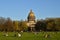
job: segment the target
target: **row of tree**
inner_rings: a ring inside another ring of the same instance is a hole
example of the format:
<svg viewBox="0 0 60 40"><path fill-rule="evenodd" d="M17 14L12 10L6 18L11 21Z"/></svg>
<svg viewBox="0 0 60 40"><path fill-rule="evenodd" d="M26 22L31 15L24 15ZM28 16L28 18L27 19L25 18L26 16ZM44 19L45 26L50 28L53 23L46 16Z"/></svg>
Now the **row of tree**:
<svg viewBox="0 0 60 40"><path fill-rule="evenodd" d="M36 30L41 31L39 30L50 31L60 31L60 18L47 18L44 20L39 20L36 24L36 28L35 26Z"/></svg>
<svg viewBox="0 0 60 40"><path fill-rule="evenodd" d="M27 25L25 21L19 21L15 20L17 21L13 21L9 18L6 18L0 17L0 31L21 31L26 29L27 31Z"/></svg>
<svg viewBox="0 0 60 40"><path fill-rule="evenodd" d="M9 18L0 17L0 31L28 31L27 21L21 21L23 20L17 21L12 20ZM35 30L38 31L60 31L60 18L47 18L44 20L40 20L36 22L35 26Z"/></svg>

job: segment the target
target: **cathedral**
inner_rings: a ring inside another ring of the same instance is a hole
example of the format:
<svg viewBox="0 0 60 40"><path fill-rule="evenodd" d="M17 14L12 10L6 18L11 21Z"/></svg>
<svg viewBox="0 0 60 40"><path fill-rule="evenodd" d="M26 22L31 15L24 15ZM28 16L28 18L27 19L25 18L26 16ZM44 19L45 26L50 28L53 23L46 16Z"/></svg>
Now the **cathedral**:
<svg viewBox="0 0 60 40"><path fill-rule="evenodd" d="M35 18L36 20L36 18L33 11L31 9L30 11L27 18L27 25L30 30L30 31L34 31L36 22Z"/></svg>

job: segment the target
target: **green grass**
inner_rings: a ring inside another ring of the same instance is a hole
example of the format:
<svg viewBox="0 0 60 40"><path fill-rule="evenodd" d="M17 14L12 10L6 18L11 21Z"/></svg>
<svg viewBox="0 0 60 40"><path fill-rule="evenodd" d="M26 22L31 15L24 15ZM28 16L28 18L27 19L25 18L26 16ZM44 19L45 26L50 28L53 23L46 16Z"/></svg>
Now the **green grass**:
<svg viewBox="0 0 60 40"><path fill-rule="evenodd" d="M15 38L14 35L16 33L12 32L8 32L9 36L8 37L4 36L3 37L3 32L0 32L0 40L60 40L60 32L55 33L57 32L39 32L39 33L35 35L35 34L30 32L26 32L22 33L22 36L20 37L16 36ZM44 34L49 34L50 36L50 38L44 38Z"/></svg>

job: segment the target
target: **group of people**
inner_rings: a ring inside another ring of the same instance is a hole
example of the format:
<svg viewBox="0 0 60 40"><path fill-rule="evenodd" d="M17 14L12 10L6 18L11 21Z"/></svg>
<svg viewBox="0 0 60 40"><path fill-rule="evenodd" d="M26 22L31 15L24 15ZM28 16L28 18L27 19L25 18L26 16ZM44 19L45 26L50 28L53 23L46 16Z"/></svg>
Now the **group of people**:
<svg viewBox="0 0 60 40"><path fill-rule="evenodd" d="M21 33L15 33L14 36L15 38L16 36L21 37L22 36ZM2 35L8 37L9 35L7 32Z"/></svg>
<svg viewBox="0 0 60 40"><path fill-rule="evenodd" d="M15 38L16 36L21 37L22 35L22 34L18 32L19 33L15 33L14 36ZM50 35L48 34L44 34L43 37L46 38L50 38ZM5 37L9 36L8 33L4 33L4 36L7 36ZM37 35L38 33L39 32L34 32L34 35Z"/></svg>
<svg viewBox="0 0 60 40"><path fill-rule="evenodd" d="M43 33L43 37L46 38L50 38L51 36L52 35L45 33L47 34ZM39 33L37 32L33 33L36 35Z"/></svg>
<svg viewBox="0 0 60 40"><path fill-rule="evenodd" d="M19 32L18 34L14 34L15 38L16 36L21 37L21 34ZM5 33L4 36L7 36L5 37L9 36L8 33Z"/></svg>

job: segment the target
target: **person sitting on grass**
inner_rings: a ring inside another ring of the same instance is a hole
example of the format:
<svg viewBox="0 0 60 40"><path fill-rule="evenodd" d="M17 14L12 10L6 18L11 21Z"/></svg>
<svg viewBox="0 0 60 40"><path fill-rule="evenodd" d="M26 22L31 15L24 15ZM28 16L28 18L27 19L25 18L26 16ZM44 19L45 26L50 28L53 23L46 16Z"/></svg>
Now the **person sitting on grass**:
<svg viewBox="0 0 60 40"><path fill-rule="evenodd" d="M6 32L2 35L7 36L8 36L8 33Z"/></svg>
<svg viewBox="0 0 60 40"><path fill-rule="evenodd" d="M22 34L18 33L18 37L21 37L21 35Z"/></svg>
<svg viewBox="0 0 60 40"><path fill-rule="evenodd" d="M21 36L21 34L19 30L16 31L14 36L22 37Z"/></svg>
<svg viewBox="0 0 60 40"><path fill-rule="evenodd" d="M4 36L8 36L8 30L6 28L4 31L4 35L3 33Z"/></svg>
<svg viewBox="0 0 60 40"><path fill-rule="evenodd" d="M50 38L50 35L49 34L45 34L44 37L46 38Z"/></svg>

